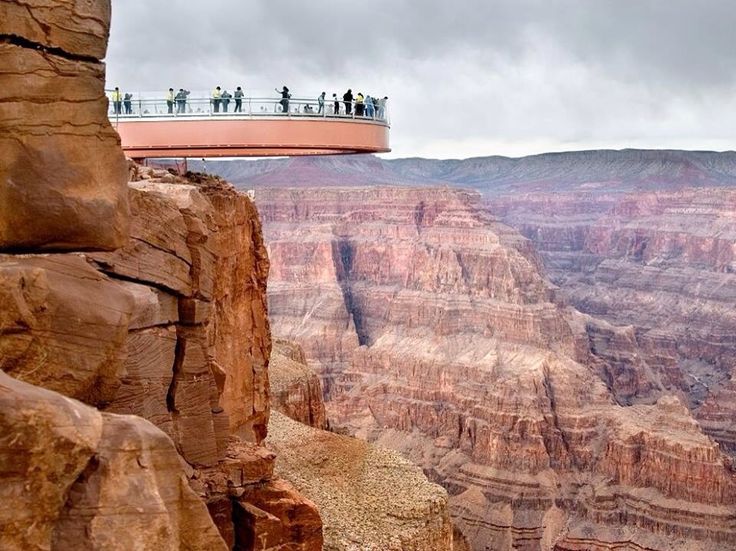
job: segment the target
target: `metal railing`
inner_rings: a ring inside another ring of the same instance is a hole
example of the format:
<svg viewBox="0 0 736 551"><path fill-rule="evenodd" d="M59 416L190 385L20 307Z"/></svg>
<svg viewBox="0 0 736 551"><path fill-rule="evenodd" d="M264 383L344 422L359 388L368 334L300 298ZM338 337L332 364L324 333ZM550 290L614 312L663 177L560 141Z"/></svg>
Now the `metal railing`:
<svg viewBox="0 0 736 551"><path fill-rule="evenodd" d="M146 94L138 94L115 102L114 95L109 94L109 117L112 121L140 118L178 118L223 117L300 117L353 119L363 121L373 121L389 124L388 102L384 99L360 103L356 101L349 102L326 97L322 103L319 99L291 98L286 99L278 98L241 97L217 98L202 96L169 99L158 97L145 97Z"/></svg>

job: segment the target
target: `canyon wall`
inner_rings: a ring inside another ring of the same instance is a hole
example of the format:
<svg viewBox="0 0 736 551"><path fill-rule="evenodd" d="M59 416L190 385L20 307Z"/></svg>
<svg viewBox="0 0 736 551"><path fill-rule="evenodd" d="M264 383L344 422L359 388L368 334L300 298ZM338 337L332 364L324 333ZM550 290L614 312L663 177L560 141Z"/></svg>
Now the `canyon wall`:
<svg viewBox="0 0 736 551"><path fill-rule="evenodd" d="M730 460L701 429L677 394L653 393L648 401L624 403L603 375L615 367L615 353L591 349L590 324L620 343L631 343L632 334L570 309L543 275L530 241L487 215L477 194L449 189L374 188L260 189L257 196L272 265L269 287L270 318L275 332L303 346L308 363L322 375L330 427L400 450L449 491L453 520L475 549L723 549L733 542L736 516L736 477Z"/></svg>
<svg viewBox="0 0 736 551"><path fill-rule="evenodd" d="M693 412L705 431L718 441L724 450L736 454L736 408L734 383L736 360L736 314L732 305L736 302L736 190L706 188L675 191L640 192L627 194L561 193L504 196L488 200L489 208L535 243L546 269L566 300L580 310L630 332L629 345L614 341L607 330L601 331L600 324L588 324L591 343L603 353L625 357L635 353L641 380L635 388L624 388L617 396L624 401L650 401L665 392L677 393Z"/></svg>
<svg viewBox="0 0 736 551"><path fill-rule="evenodd" d="M0 322L0 348L3 370L19 380L41 386L93 406L90 424L101 427L85 446L90 449L69 491L82 497L59 502L53 532L60 542L79 537L77 532L87 525L100 526L85 545L90 549L100 549L138 519L144 523L149 508L140 508L127 521L106 522L106 502L89 503L91 494L115 486L134 488L136 472L112 468L113 460L124 465L124 459L105 460L105 450L124 437L119 418L135 424L127 431L153 440L130 443L143 449L127 458L147 465L145 472L159 484L150 491L174 511L198 504L201 508L195 522L210 529L211 543L194 543L192 548L277 549L286 544L305 551L322 548L321 520L315 506L273 473L274 455L264 447L269 410L267 365L271 347L265 292L268 263L257 213L250 200L217 178L184 179L131 164L130 202L131 208L130 237L125 246L113 252L0 255L0 294L7 306ZM62 441L45 460L65 458ZM145 543L151 545L176 545L166 538ZM167 471L158 472L158 463L172 472L169 479L162 478ZM140 416L153 423L142 432ZM7 434L9 449L18 438ZM113 497L124 500L128 494L118 491ZM191 529L173 516L181 530ZM134 532L140 542L147 534Z"/></svg>

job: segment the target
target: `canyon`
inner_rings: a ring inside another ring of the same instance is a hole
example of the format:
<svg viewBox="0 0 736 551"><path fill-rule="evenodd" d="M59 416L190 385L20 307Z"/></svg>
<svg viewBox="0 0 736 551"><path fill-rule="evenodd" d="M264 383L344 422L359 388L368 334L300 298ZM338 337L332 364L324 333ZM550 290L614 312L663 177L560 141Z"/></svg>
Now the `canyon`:
<svg viewBox="0 0 736 551"><path fill-rule="evenodd" d="M630 150L557 153L518 159L499 157L444 161L356 156L206 164L226 178L141 166L123 158L118 136L108 121L104 62L111 17L111 2L8 2L0 4L0 300L0 545L4 549L313 551L323 550L722 551L736 542L736 163L735 153ZM255 189L256 203L239 189Z"/></svg>
<svg viewBox="0 0 736 551"><path fill-rule="evenodd" d="M736 474L731 460L692 411L690 394L665 383L665 375L676 371L656 364L643 351L636 329L571 308L564 287L556 287L544 274L545 257L536 253L533 242L492 216L482 196L476 192L431 186L283 188L262 185L255 191L272 265L268 293L273 332L301 344L308 364L321 376L330 428L400 451L449 491L453 520L473 549L725 549L732 543L736 517ZM511 204L500 216L511 219L514 198L485 197L492 210ZM714 423L728 423L722 410L716 410Z"/></svg>

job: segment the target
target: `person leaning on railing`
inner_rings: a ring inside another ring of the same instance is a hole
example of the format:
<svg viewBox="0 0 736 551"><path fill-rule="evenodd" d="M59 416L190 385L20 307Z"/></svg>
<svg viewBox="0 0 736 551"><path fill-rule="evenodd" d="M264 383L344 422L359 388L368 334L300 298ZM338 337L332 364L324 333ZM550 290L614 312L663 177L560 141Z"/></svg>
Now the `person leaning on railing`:
<svg viewBox="0 0 736 551"><path fill-rule="evenodd" d="M221 100L223 111L223 112L227 113L228 111L229 104L232 97L232 95L224 89L221 95Z"/></svg>
<svg viewBox="0 0 736 551"><path fill-rule="evenodd" d="M132 94L128 93L125 93L124 96L123 100L124 110L125 114L132 114Z"/></svg>
<svg viewBox="0 0 736 551"><path fill-rule="evenodd" d="M380 119L384 119L385 117L386 103L387 105L388 98L389 97L385 96L384 97L378 100L378 118Z"/></svg>
<svg viewBox="0 0 736 551"><path fill-rule="evenodd" d="M177 113L186 113L186 106L187 98L190 93L190 91L180 88L175 97L176 102L177 106Z"/></svg>
<svg viewBox="0 0 736 551"><path fill-rule="evenodd" d="M355 102L355 115L358 116L363 116L364 114L364 98L363 93L359 92L356 97Z"/></svg>
<svg viewBox="0 0 736 551"><path fill-rule="evenodd" d="M348 89L346 93L343 95L343 99L345 107L345 114L350 115L352 111L352 103L354 98L351 89Z"/></svg>
<svg viewBox="0 0 736 551"><path fill-rule="evenodd" d="M221 90L220 86L218 86L213 90L212 95L212 103L214 108L214 112L217 113L219 112L221 100Z"/></svg>
<svg viewBox="0 0 736 551"><path fill-rule="evenodd" d="M291 94L289 92L289 88L284 85L281 91L275 89L276 92L281 94L282 99L281 99L280 103L282 107L282 113L289 113L289 99L291 98Z"/></svg>

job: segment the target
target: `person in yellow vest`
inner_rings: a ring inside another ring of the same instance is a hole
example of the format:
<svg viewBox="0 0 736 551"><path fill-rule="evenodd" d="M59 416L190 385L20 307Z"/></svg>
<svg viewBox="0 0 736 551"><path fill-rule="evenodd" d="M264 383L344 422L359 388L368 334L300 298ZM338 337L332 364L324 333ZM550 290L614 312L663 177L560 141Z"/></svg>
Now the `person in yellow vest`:
<svg viewBox="0 0 736 551"><path fill-rule="evenodd" d="M169 88L168 93L167 91L166 99L168 111L169 114L173 114L173 110L175 98L174 90L173 88Z"/></svg>
<svg viewBox="0 0 736 551"><path fill-rule="evenodd" d="M363 116L364 112L364 98L363 94L359 92L356 97L355 104L356 102L355 108L355 112L356 116Z"/></svg>
<svg viewBox="0 0 736 551"><path fill-rule="evenodd" d="M218 113L220 109L221 99L222 94L221 93L221 89L219 85L212 91L212 102L214 109L214 113Z"/></svg>
<svg viewBox="0 0 736 551"><path fill-rule="evenodd" d="M117 114L122 114L122 95L119 89L119 87L115 87L114 91L112 93L112 98L114 113Z"/></svg>

